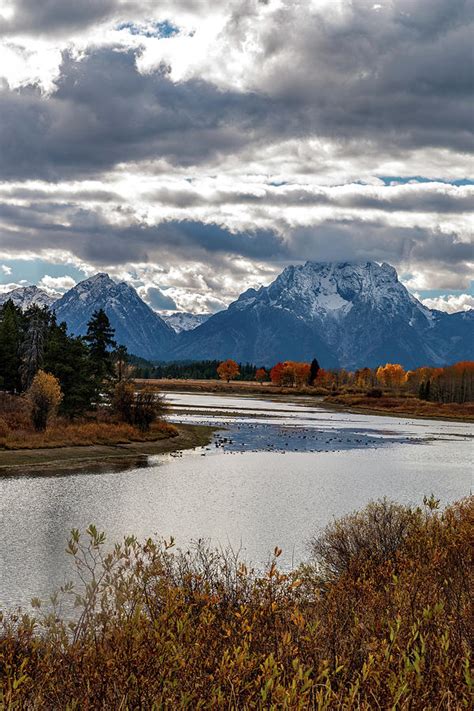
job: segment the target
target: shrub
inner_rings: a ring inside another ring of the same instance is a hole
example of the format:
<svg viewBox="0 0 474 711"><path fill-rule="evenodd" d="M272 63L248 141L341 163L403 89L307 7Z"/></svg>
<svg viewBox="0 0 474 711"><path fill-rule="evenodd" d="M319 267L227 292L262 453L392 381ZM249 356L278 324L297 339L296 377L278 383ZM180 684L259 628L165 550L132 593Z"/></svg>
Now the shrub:
<svg viewBox="0 0 474 711"><path fill-rule="evenodd" d="M0 438L4 438L5 437L9 434L11 430L6 421L3 417L0 417Z"/></svg>
<svg viewBox="0 0 474 711"><path fill-rule="evenodd" d="M45 431L49 420L55 415L63 397L59 381L56 377L41 370L39 370L35 376L31 385L27 393L27 397L30 404L32 421L34 428L38 431Z"/></svg>
<svg viewBox="0 0 474 711"><path fill-rule="evenodd" d="M322 534L311 539L310 546L313 558L326 577L335 577L370 560L380 563L393 559L417 519L418 514L405 506L384 499L377 502L369 504L363 511L347 515L328 525Z"/></svg>
<svg viewBox="0 0 474 711"><path fill-rule="evenodd" d="M120 418L124 422L131 424L133 423L133 415L135 395L135 389L132 383L122 380L115 385L112 403L113 410Z"/></svg>
<svg viewBox="0 0 474 711"><path fill-rule="evenodd" d="M377 388L371 388L367 393L367 397L379 399L383 396L383 392L381 389Z"/></svg>
<svg viewBox="0 0 474 711"><path fill-rule="evenodd" d="M135 393L133 404L133 423L142 431L148 431L152 423L161 416L163 416L166 409L162 397L154 390L150 388L143 388Z"/></svg>
<svg viewBox="0 0 474 711"><path fill-rule="evenodd" d="M310 566L286 574L277 569L278 549L265 571L257 572L247 568L232 551L212 551L201 542L186 552L173 552L172 542L148 540L142 544L132 537L103 553L105 536L90 526L86 540L73 530L68 549L84 584L77 589L67 585L63 591L77 601L78 613L70 624L60 613L62 600L59 596L51 614L36 601L35 619L27 615L0 615L0 701L7 709L279 709L361 709L439 710L472 708L472 680L470 669L470 632L472 628L473 547L473 498L440 512L395 508L395 521L407 515L413 519L390 558L371 557L327 580L316 575ZM359 513L363 525L368 513Z"/></svg>

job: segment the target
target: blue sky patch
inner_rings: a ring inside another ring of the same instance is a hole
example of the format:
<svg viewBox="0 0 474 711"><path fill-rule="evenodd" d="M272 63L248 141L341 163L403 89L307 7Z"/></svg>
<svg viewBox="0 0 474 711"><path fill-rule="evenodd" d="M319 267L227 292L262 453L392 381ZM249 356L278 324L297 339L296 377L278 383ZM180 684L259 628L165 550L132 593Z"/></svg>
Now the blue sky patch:
<svg viewBox="0 0 474 711"><path fill-rule="evenodd" d="M169 21L166 20L161 22L156 22L148 24L139 24L131 22L124 22L117 25L116 30L128 30L129 33L133 35L139 35L147 37L164 38L169 38L179 33L179 28Z"/></svg>

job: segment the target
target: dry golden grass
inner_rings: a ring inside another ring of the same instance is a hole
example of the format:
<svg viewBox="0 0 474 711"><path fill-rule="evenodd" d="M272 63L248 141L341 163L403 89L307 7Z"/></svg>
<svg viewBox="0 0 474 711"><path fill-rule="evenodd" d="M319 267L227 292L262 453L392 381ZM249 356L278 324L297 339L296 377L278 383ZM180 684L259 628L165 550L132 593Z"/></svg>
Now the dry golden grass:
<svg viewBox="0 0 474 711"><path fill-rule="evenodd" d="M178 430L172 425L165 422L158 422L153 424L148 432L142 432L137 428L124 423L86 422L80 423L70 423L59 420L55 422L44 432L36 432L30 428L5 431L0 431L0 447L8 450L25 449L53 448L66 446L109 445L151 441L176 436Z"/></svg>
<svg viewBox="0 0 474 711"><path fill-rule="evenodd" d="M137 427L119 421L106 409L99 410L77 422L59 417L54 419L43 433L33 430L28 405L25 398L2 393L0 397L0 449L10 450L52 448L72 446L101 445L111 445L153 441L178 435L177 429L171 424L160 420L153 423L148 431L144 432Z"/></svg>
<svg viewBox="0 0 474 711"><path fill-rule="evenodd" d="M422 400L410 395L397 397L386 395L380 398L371 398L364 394L348 394L331 395L325 398L325 403L364 410L376 411L410 416L446 419L452 418L464 420L474 420L474 401L461 404L455 403L441 403Z"/></svg>
<svg viewBox="0 0 474 711"><path fill-rule="evenodd" d="M228 383L220 380L178 379L170 379L135 379L134 381L138 387L150 386L160 391L177 391L181 390L195 392L211 393L248 394L263 394L272 396L281 394L286 395L302 394L315 396L320 395L327 395L329 390L322 388L318 388L306 386L296 388L296 387L277 386L270 382L242 381L235 380Z"/></svg>

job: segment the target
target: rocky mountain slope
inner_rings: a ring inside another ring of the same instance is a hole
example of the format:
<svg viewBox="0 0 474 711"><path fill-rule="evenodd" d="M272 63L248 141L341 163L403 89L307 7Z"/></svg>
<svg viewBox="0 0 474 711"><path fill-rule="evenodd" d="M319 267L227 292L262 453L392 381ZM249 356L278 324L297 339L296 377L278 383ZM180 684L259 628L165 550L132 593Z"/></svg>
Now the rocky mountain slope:
<svg viewBox="0 0 474 711"><path fill-rule="evenodd" d="M310 360L315 355L323 366L353 368L377 365L388 362L399 362L408 368L424 364L439 364L472 357L473 312L450 315L427 309L400 283L395 269L389 265L372 262L358 263L328 263L308 262L304 265L287 267L270 286L247 290L226 310L217 314L192 331L181 334L171 356L178 359L193 358L198 359L234 357L239 360L268 365L283 359Z"/></svg>
<svg viewBox="0 0 474 711"><path fill-rule="evenodd" d="M84 335L87 330L87 324L94 310L101 308L106 312L114 330L117 343L125 345L132 354L150 359L165 358L173 346L177 335L139 296L133 287L123 282L117 284L106 274L100 273L79 283L60 298L53 306L59 321L65 321L70 331L77 335Z"/></svg>
<svg viewBox="0 0 474 711"><path fill-rule="evenodd" d="M20 307L23 311L33 305L44 306L51 307L56 299L48 294L44 291L36 286L32 285L33 286L19 287L14 289L6 293L0 295L0 305L4 304L7 300L11 299L16 306Z"/></svg>

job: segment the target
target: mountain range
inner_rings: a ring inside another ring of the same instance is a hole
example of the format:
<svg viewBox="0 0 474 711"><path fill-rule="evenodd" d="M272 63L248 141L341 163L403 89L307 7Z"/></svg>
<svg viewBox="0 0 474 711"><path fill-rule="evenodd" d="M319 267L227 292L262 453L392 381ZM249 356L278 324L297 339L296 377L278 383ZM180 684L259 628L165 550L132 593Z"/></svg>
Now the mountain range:
<svg viewBox="0 0 474 711"><path fill-rule="evenodd" d="M305 265L289 266L268 286L247 290L225 310L211 316L177 313L163 318L146 304L132 287L124 282L116 283L107 274L98 274L78 284L49 306L55 310L58 320L66 322L70 331L83 336L93 311L101 307L105 310L116 333L117 342L124 344L132 354L154 360L190 360L234 358L239 361L269 366L280 360L309 360L316 356L323 367L344 367L350 369L396 361L409 368L425 365L439 365L472 358L474 342L474 310L449 314L427 308L410 293L399 280L395 269L389 265L372 262L343 262L329 263L308 261ZM38 291L29 293L29 301L42 298ZM21 301L18 288L14 299Z"/></svg>
<svg viewBox="0 0 474 711"><path fill-rule="evenodd" d="M12 300L14 304L24 310L34 305L51 307L58 297L54 298L41 289L34 285L23 287L18 287L6 293L0 294L0 306L4 304L7 300Z"/></svg>

